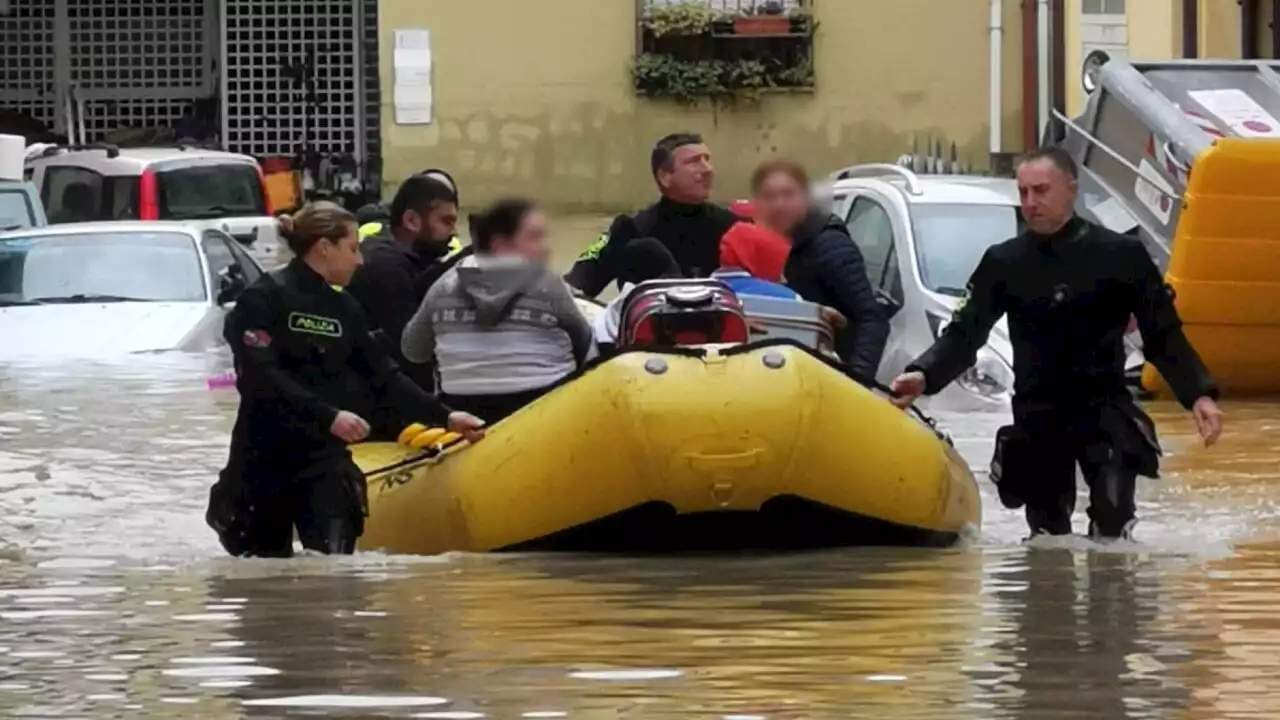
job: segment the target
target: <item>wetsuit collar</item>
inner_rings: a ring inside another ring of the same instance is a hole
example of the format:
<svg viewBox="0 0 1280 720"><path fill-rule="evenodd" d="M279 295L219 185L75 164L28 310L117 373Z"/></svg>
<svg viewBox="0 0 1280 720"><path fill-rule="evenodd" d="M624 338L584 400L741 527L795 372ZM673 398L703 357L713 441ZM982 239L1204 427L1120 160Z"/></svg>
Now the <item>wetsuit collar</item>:
<svg viewBox="0 0 1280 720"><path fill-rule="evenodd" d="M1029 234L1040 243L1058 244L1075 239L1079 236L1085 225L1085 221L1077 215L1073 215L1061 228L1054 232L1049 234L1040 234L1033 231Z"/></svg>
<svg viewBox="0 0 1280 720"><path fill-rule="evenodd" d="M706 208L706 204L688 204L675 201L663 195L657 204L660 213L666 216L694 217L703 214Z"/></svg>
<svg viewBox="0 0 1280 720"><path fill-rule="evenodd" d="M306 263L302 258L295 257L289 264L289 269L291 273L304 288L330 288L329 283Z"/></svg>

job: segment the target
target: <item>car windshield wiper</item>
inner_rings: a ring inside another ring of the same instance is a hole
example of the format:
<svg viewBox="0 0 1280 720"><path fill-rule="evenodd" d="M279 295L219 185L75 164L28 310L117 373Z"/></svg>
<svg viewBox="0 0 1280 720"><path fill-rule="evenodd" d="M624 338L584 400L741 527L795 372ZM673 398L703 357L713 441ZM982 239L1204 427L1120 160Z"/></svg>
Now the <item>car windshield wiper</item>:
<svg viewBox="0 0 1280 720"><path fill-rule="evenodd" d="M0 298L0 307L29 306L40 305L44 303L38 300L4 298Z"/></svg>
<svg viewBox="0 0 1280 720"><path fill-rule="evenodd" d="M16 225L12 225L0 226L0 232L5 232L23 229L24 226L20 224Z"/></svg>
<svg viewBox="0 0 1280 720"><path fill-rule="evenodd" d="M77 304L107 302L151 302L148 299L106 294L76 294L65 296L54 296L30 299L31 304Z"/></svg>

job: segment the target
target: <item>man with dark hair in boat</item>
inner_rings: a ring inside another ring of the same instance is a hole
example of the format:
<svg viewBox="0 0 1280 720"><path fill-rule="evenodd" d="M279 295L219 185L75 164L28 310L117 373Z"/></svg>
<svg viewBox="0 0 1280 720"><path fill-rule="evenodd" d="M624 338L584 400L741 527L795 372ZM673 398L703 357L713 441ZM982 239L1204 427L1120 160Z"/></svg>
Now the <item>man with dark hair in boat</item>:
<svg viewBox="0 0 1280 720"><path fill-rule="evenodd" d="M360 243L365 263L357 270L347 290L363 307L374 329L404 373L427 392L434 392L434 371L431 366L408 362L400 351L401 337L405 326L419 305L432 281L440 276L439 266L449 251L448 245L455 232L458 214L456 193L446 184L431 177L416 175L405 180L391 202L389 223L383 225L377 235Z"/></svg>
<svg viewBox="0 0 1280 720"><path fill-rule="evenodd" d="M1157 477L1160 451L1152 421L1135 403L1125 384L1123 337L1131 315L1136 317L1144 341L1145 357L1158 368L1183 406L1191 411L1206 446L1214 444L1222 431L1222 414L1216 403L1217 388L1183 331L1173 295L1141 241L1092 224L1076 216L1077 167L1067 152L1055 148L1033 151L1019 162L1017 176L1026 231L987 250L972 275L961 303L936 343L894 380L895 404L905 407L922 394L935 394L973 365L994 324L1007 313L1014 357L1013 424L998 431L992 470L1003 504L1012 510L1024 506L1031 534L1071 534L1077 462L1090 489L1089 536L1102 540L1129 538L1135 519L1135 476Z"/></svg>
<svg viewBox="0 0 1280 720"><path fill-rule="evenodd" d="M719 267L720 239L738 219L733 213L709 202L715 175L710 152L701 135L685 132L669 135L659 140L651 151L650 170L662 196L658 202L636 214L633 219L637 237L655 237L667 250L684 277L705 277ZM616 236L612 230L583 252L565 279L585 295L595 298L610 282L618 279L624 249L630 238Z"/></svg>
<svg viewBox="0 0 1280 720"><path fill-rule="evenodd" d="M364 205L357 210L358 235L360 242L380 236L391 221L391 210L386 203L377 202ZM438 169L429 169L416 174L434 179L444 184L453 192L456 205L460 206L460 195L455 181L446 171ZM456 234L450 238L445 259L451 259L467 251Z"/></svg>
<svg viewBox="0 0 1280 720"><path fill-rule="evenodd" d="M441 399L453 407L480 410L487 422L496 422L543 395L583 365L592 348L592 327L578 308L566 283L546 266L549 256L547 217L534 202L522 199L500 200L476 219L473 234L475 252L446 273L430 290L403 332L402 352L412 362L437 364Z"/></svg>

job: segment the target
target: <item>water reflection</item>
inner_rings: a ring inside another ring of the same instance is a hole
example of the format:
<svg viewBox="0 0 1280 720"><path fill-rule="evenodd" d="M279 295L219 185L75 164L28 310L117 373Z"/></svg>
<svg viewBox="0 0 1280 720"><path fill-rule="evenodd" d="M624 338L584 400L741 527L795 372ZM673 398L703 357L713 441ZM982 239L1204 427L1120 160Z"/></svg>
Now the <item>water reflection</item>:
<svg viewBox="0 0 1280 720"><path fill-rule="evenodd" d="M218 611L234 607L218 628L230 638L220 644L223 655L211 657L199 668L208 680L221 680L220 687L238 687L237 695L243 699L246 717L278 717L282 707L362 707L361 696L379 696L387 707L423 707L443 703L439 698L388 697L406 692L400 659L376 652L385 614L370 609L370 581L365 573L353 568L334 567L327 559L307 558L300 564L278 561L253 561L254 572L209 578L207 593L219 603ZM345 699L325 696L352 696Z"/></svg>
<svg viewBox="0 0 1280 720"><path fill-rule="evenodd" d="M1069 546L928 551L845 551L821 554L633 560L591 557L301 558L295 561L209 562L186 568L12 564L0 571L0 705L17 713L98 715L185 705L202 717L280 717L290 713L385 717L960 718L1167 718L1174 710L1202 708L1191 717L1275 717L1273 596L1280 587L1275 548L1258 548L1258 562L1215 562L1130 549L1108 553Z"/></svg>
<svg viewBox="0 0 1280 720"><path fill-rule="evenodd" d="M1164 671L1186 659L1184 651L1151 643L1152 623L1161 605L1159 578L1165 569L1130 552L1095 551L1083 553L1070 547L1030 548L993 575L995 597L1011 624L1010 630L996 641L995 648L1009 658L999 674L985 679L1006 687L1003 717L1031 720L1064 717L1070 708L1080 712L1080 716L1123 719L1165 717L1170 708L1185 707L1191 695L1185 686L1168 680Z"/></svg>

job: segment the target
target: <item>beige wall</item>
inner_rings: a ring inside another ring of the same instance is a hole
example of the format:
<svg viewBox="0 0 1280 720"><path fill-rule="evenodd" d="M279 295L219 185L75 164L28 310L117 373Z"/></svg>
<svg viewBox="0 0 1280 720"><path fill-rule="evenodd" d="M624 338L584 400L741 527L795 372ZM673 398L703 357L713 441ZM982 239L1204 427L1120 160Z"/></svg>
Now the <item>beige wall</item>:
<svg viewBox="0 0 1280 720"><path fill-rule="evenodd" d="M1140 0L1136 2L1126 3L1126 14L1130 59L1137 61L1167 60L1181 56L1181 13L1179 0Z"/></svg>
<svg viewBox="0 0 1280 720"><path fill-rule="evenodd" d="M1241 26L1241 8L1235 0L1225 3L1220 0L1199 0L1200 17L1199 22L1199 53L1201 58L1224 58L1239 59L1242 51L1240 34Z"/></svg>
<svg viewBox="0 0 1280 720"><path fill-rule="evenodd" d="M706 134L714 152L721 200L743 195L750 170L763 158L782 153L808 163L814 174L861 161L890 161L910 149L912 137L942 137L957 142L962 160L984 165L987 157L988 0L815 0L819 27L816 47L817 89L812 93L769 96L759 106L730 109L693 109L635 98L627 68L635 48L634 0L445 0L382 0L380 6L384 163L387 192L409 173L431 166L445 167L458 178L465 204L473 206L502 193L527 193L561 209L614 209L636 207L654 195L647 165L649 145L664 133L688 129ZM429 126L394 125L391 44L397 28L423 28L431 31L434 65L435 123ZM1019 1L1005 0L1004 148L1020 149Z"/></svg>

